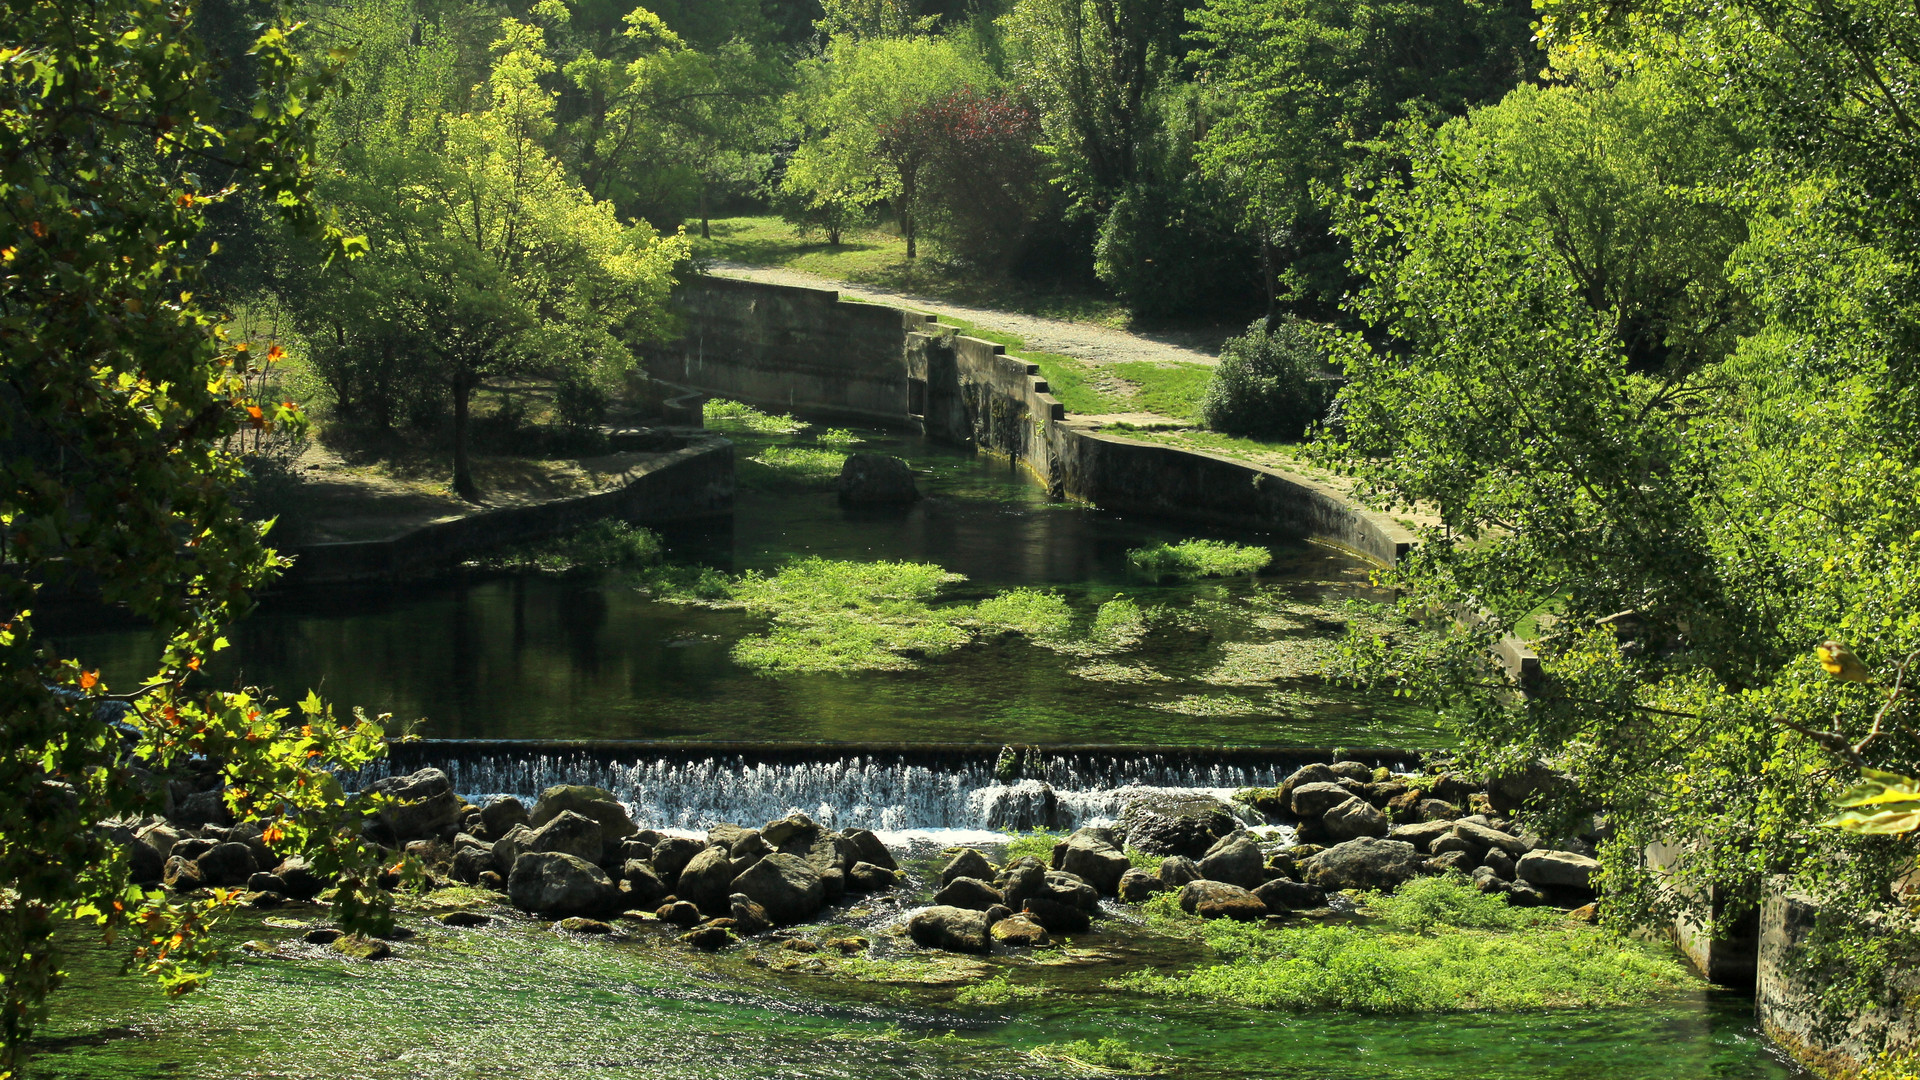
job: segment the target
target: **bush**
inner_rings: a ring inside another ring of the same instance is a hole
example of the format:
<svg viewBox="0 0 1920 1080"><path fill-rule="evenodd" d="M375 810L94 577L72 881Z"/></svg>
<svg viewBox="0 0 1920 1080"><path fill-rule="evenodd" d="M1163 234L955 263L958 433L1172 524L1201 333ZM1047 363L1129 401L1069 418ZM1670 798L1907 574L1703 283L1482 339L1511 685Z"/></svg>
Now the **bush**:
<svg viewBox="0 0 1920 1080"><path fill-rule="evenodd" d="M1309 324L1289 319L1268 333L1262 320L1253 322L1245 335L1231 339L1223 345L1220 360L1201 405L1202 419L1214 431L1268 440L1299 440L1310 425L1324 417L1335 385L1322 377L1326 352L1316 340Z"/></svg>

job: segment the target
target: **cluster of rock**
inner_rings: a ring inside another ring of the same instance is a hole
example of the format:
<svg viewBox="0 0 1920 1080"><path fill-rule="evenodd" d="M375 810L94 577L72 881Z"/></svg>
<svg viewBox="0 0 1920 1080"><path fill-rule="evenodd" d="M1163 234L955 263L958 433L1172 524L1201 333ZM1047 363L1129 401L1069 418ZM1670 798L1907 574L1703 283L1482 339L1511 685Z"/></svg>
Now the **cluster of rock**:
<svg viewBox="0 0 1920 1080"><path fill-rule="evenodd" d="M1520 835L1503 815L1517 808L1554 778L1522 775L1485 785L1444 773L1422 788L1356 761L1303 766L1274 789L1241 793L1241 798L1265 812L1295 819L1298 844L1277 856L1296 867L1302 880L1328 890L1352 888L1391 890L1417 875L1456 871L1468 875L1480 891L1504 895L1513 903L1578 906L1593 900L1592 879L1599 866L1587 841L1572 841L1581 850L1551 849L1537 837Z"/></svg>

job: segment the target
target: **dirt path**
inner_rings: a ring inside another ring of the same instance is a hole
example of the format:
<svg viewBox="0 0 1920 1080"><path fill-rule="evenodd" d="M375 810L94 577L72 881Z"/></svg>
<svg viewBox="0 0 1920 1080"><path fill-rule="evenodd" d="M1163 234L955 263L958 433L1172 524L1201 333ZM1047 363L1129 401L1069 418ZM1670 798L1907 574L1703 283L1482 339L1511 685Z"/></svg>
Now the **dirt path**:
<svg viewBox="0 0 1920 1080"><path fill-rule="evenodd" d="M1201 331L1190 335L1145 335L1083 323L961 305L941 299L851 283L791 269L760 267L718 260L709 263L707 273L774 284L837 290L844 298L896 305L954 317L987 328L1019 336L1030 350L1066 355L1093 365L1133 361L1217 365L1218 332Z"/></svg>

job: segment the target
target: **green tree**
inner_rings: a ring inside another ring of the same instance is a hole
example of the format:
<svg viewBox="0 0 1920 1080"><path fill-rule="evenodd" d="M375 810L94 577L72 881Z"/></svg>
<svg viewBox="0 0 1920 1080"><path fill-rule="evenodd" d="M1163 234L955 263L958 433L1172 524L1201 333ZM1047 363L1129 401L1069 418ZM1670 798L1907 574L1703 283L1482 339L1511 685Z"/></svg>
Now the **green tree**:
<svg viewBox="0 0 1920 1080"><path fill-rule="evenodd" d="M354 337L362 355L400 343L409 351L392 359L418 366L446 391L452 412L454 490L477 501L468 450L472 395L490 379L537 376L604 381L632 367L632 343L662 331L672 268L688 254L683 236L661 236L644 223L622 225L609 202L597 201L573 180L546 147L554 134L554 95L539 82L553 70L537 28L506 20L481 111L448 116L396 104L432 101L410 77L421 69L440 70L429 58L400 66L398 82L371 81L360 91L378 100L348 105L325 120L325 150L338 167L322 186L346 219L369 236L369 251L342 289L292 288L289 293L315 339ZM376 117L373 133L344 120L353 116Z"/></svg>
<svg viewBox="0 0 1920 1080"><path fill-rule="evenodd" d="M234 812L265 821L270 844L289 853L308 848L325 867L343 869L340 916L355 925L379 914L373 867L328 766L361 764L381 748L378 727L354 720L339 725L311 698L298 722L249 693L209 690L191 676L222 645L220 628L247 608L249 594L283 564L229 497L242 466L226 446L241 427L298 422L296 409L247 398L251 351L225 338L195 295L209 246L201 235L209 205L243 191L258 194L303 231L321 227L311 205L308 112L333 73L300 62L283 27L267 26L243 59L252 76L242 111L222 108L186 3L108 3L11 5L0 20L0 342L0 783L8 794L0 819L0 1075L10 1075L61 971L55 928L78 919L129 945L132 965L182 991L202 977L207 919L227 898L177 903L128 882L126 861L106 826L158 811L166 790L157 773L199 754L219 764ZM32 614L46 589L83 590L150 622L166 639L142 685L114 688L44 637ZM336 234L325 245L336 253L352 248Z"/></svg>
<svg viewBox="0 0 1920 1080"><path fill-rule="evenodd" d="M1417 0L1411 3L1337 3L1320 0L1210 0L1191 15L1198 49L1191 60L1204 74L1213 118L1195 157L1202 171L1227 185L1242 208L1244 226L1258 238L1271 324L1277 325L1281 297L1290 291L1337 295L1344 284L1328 249L1326 199L1386 126L1415 112L1454 115L1504 94L1541 62L1529 41L1531 5L1513 0Z"/></svg>
<svg viewBox="0 0 1920 1080"><path fill-rule="evenodd" d="M989 90L995 80L980 56L958 41L946 38L906 37L835 43L832 59L803 107L810 134L789 162L785 183L790 191L801 192L815 205L864 206L883 199L891 202L907 245L907 257L915 258L923 176L935 153L940 131L927 107L968 90Z"/></svg>

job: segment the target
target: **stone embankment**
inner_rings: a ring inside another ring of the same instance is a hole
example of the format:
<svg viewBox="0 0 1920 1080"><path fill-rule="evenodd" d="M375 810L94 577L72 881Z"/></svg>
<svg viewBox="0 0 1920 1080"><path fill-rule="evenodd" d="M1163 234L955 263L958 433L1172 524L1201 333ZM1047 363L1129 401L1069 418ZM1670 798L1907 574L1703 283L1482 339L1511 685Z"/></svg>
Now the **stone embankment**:
<svg viewBox="0 0 1920 1080"><path fill-rule="evenodd" d="M1418 876L1455 872L1515 904L1579 907L1594 901L1592 850L1555 850L1513 829L1493 795L1462 778L1443 776L1416 785L1355 761L1304 766L1275 788L1242 792L1238 798L1293 826L1250 832L1230 805L1205 794L1143 794L1113 827L1082 827L1054 843L1046 859L1022 854L996 866L985 849L951 848L929 905L904 913L899 927L915 944L965 954L1042 945L1088 930L1112 913L1103 902L1138 903L1172 891L1181 910L1206 918L1277 920L1333 916L1332 895L1347 890L1393 890ZM531 809L512 797L476 807L457 796L444 772L428 769L373 785L386 799L365 825L368 839L418 859L436 888L461 884L493 890L507 903L578 933L607 933L610 919L673 924L695 948L721 948L747 936L819 920L848 899L893 891L910 884L891 850L872 831L830 829L797 812L755 828L720 824L698 838L639 828L609 791L581 786L549 787ZM171 817L115 830L130 853L134 879L186 892L208 887L243 888L246 902L263 907L324 897L331 883L301 860L276 857L256 824L225 822L218 790L184 794Z"/></svg>

